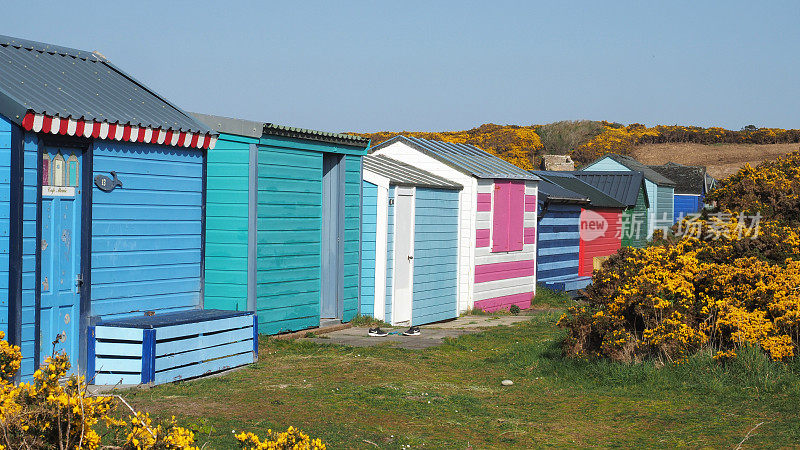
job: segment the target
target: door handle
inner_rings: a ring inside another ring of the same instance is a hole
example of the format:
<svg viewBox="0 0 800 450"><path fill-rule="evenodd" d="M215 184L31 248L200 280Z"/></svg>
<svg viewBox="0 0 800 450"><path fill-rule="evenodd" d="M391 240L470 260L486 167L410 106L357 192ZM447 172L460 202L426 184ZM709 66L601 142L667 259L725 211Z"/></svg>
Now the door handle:
<svg viewBox="0 0 800 450"><path fill-rule="evenodd" d="M414 259L414 257L410 255L409 254L408 259L409 261Z"/></svg>
<svg viewBox="0 0 800 450"><path fill-rule="evenodd" d="M78 293L80 294L82 285L83 285L84 281L81 273L79 273L78 275L77 273L75 284L77 292Z"/></svg>

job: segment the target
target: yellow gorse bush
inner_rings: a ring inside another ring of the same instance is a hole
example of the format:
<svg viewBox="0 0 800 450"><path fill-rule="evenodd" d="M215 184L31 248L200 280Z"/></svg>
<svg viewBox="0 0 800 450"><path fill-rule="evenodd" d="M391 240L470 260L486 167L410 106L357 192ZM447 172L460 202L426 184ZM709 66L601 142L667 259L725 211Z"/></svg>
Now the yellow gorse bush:
<svg viewBox="0 0 800 450"><path fill-rule="evenodd" d="M371 138L373 146L385 141L397 135L411 136L425 139L474 145L526 170L534 169L534 158L543 148L541 140L535 130L535 126L528 126L485 124L469 130L448 132L380 132L368 134L357 134L363 137Z"/></svg>
<svg viewBox="0 0 800 450"><path fill-rule="evenodd" d="M287 431L275 433L270 429L267 433L267 439L262 441L256 434L244 432L235 435L236 439L239 441L241 448L249 450L325 450L326 446L318 439L311 439L310 437L294 427L289 427Z"/></svg>
<svg viewBox="0 0 800 450"><path fill-rule="evenodd" d="M629 154L634 146L649 143L691 142L702 144L718 144L722 143L743 144L760 144L793 143L800 142L800 130L794 129L760 128L750 127L737 131L716 127L703 128L703 127L675 125L660 125L649 127L636 123L625 126L603 121L603 131L599 134L576 148L573 154L573 158L576 162L587 163L599 157L609 153Z"/></svg>
<svg viewBox="0 0 800 450"><path fill-rule="evenodd" d="M131 411L126 420L119 418L115 413L119 404L116 398L108 396L94 396L89 393L84 378L74 375L66 376L71 367L68 357L63 352L47 358L41 368L35 372L31 383L13 383L12 379L20 367L21 355L19 347L10 345L4 338L4 334L0 331L0 450L25 448L88 449L156 450L177 449L196 450L195 437L192 431L177 425L174 417L168 421L157 423L146 413ZM245 435L246 441L237 436L237 440L244 446L249 442L250 448L281 449L324 449L325 445L318 439L312 439L291 426L286 433L271 433L263 442L251 432ZM97 427L101 422L108 431L102 436L98 433Z"/></svg>
<svg viewBox="0 0 800 450"><path fill-rule="evenodd" d="M718 187L709 195L709 199L725 205L729 208L754 212L758 211L765 217L771 219L778 219L786 223L796 224L800 222L800 152L794 152L774 160L765 162L754 168L748 164L735 174L720 182Z"/></svg>
<svg viewBox="0 0 800 450"><path fill-rule="evenodd" d="M729 359L741 345L758 345L776 361L796 355L800 340L800 254L797 244L800 238L794 229L773 222L763 224L758 238L746 234L739 240L741 228L734 213L729 213L700 220L704 237L710 229L726 229L719 239L711 240L689 237L640 249L624 248L595 272L587 305L570 308L557 323L569 331L564 347L569 354L581 356L598 356L626 362L655 357L677 360L707 346L717 349Z"/></svg>

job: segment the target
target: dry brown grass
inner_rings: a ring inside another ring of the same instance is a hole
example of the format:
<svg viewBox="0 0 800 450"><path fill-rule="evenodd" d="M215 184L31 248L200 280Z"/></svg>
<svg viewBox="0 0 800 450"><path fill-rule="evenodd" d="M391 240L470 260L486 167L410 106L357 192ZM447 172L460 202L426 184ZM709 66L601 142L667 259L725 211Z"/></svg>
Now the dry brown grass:
<svg viewBox="0 0 800 450"><path fill-rule="evenodd" d="M644 164L663 164L667 162L674 162L689 165L705 165L709 173L717 179L722 179L736 172L747 163L755 165L764 161L774 159L778 157L800 149L800 143L758 145L754 144L724 144L706 145L691 143L667 143L663 144L645 144L635 148L632 156Z"/></svg>

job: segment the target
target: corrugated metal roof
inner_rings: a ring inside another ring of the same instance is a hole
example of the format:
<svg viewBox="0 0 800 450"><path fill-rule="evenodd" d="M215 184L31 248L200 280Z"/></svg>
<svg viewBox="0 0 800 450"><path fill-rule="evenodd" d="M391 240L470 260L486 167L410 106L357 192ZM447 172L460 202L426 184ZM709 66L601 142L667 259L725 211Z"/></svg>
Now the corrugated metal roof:
<svg viewBox="0 0 800 450"><path fill-rule="evenodd" d="M327 132L302 128L280 125L267 122L264 126L264 132L267 134L307 139L351 145L357 146L365 148L369 145L370 140L361 136L339 133Z"/></svg>
<svg viewBox="0 0 800 450"><path fill-rule="evenodd" d="M218 132L255 138L259 138L264 134L290 137L318 141L354 146L362 148L366 148L369 144L369 139L352 135L318 131L247 120L192 112L192 116Z"/></svg>
<svg viewBox="0 0 800 450"><path fill-rule="evenodd" d="M112 64L103 55L53 45L4 36L0 36L0 113L20 125L26 112L66 118L87 120L198 133L205 133L210 130L168 101Z"/></svg>
<svg viewBox="0 0 800 450"><path fill-rule="evenodd" d="M591 170L591 166L602 159L609 158L621 164L631 170L641 172L647 180L661 186L675 186L675 183L658 172L629 156L614 153L610 153L599 158L586 166L585 170Z"/></svg>
<svg viewBox="0 0 800 450"><path fill-rule="evenodd" d="M569 172L539 171L534 171L541 178L555 184L563 188L582 195L588 198L591 206L611 208L626 208L626 205L622 203L594 187L578 179Z"/></svg>
<svg viewBox="0 0 800 450"><path fill-rule="evenodd" d="M368 155L363 158L363 169L380 175L389 179L391 184L420 187L442 188L447 189L463 189L462 185L451 181L415 167L382 155Z"/></svg>
<svg viewBox="0 0 800 450"><path fill-rule="evenodd" d="M471 145L423 139L414 137L396 136L372 148L371 152L375 151L397 142L401 142L420 151L453 167L469 174L477 178L492 179L538 180L538 177L500 158Z"/></svg>
<svg viewBox="0 0 800 450"><path fill-rule="evenodd" d="M675 194L681 194L705 195L706 183L706 168L701 166L689 166L671 162L661 165L650 165L649 167L666 177L675 182Z"/></svg>
<svg viewBox="0 0 800 450"><path fill-rule="evenodd" d="M606 171L578 171L570 173L577 178L598 189L629 207L635 207L640 189L644 190L645 198L645 203L649 206L649 200L646 189L644 187L644 175L640 172L632 171L628 172Z"/></svg>
<svg viewBox="0 0 800 450"><path fill-rule="evenodd" d="M588 203L591 201L587 197L562 187L556 184L551 182L545 178L542 177L538 184L538 190L539 200L551 203Z"/></svg>

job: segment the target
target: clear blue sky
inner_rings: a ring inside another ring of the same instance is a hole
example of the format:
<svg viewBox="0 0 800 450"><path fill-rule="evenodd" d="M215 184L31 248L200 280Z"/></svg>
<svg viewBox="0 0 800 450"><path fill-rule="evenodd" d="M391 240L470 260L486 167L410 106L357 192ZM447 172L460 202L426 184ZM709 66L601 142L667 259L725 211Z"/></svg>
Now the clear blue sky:
<svg viewBox="0 0 800 450"><path fill-rule="evenodd" d="M504 124L537 124L566 119L603 119L625 123L718 125L737 130L747 124L800 129L800 2L704 1L678 2L573 2L363 1L293 2L181 1L87 2L72 0L60 2L5 2L0 33L88 50L97 50L184 109L332 131L427 130L464 130L488 122Z"/></svg>

